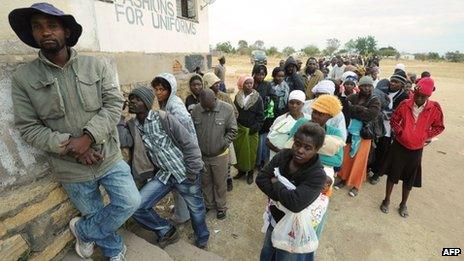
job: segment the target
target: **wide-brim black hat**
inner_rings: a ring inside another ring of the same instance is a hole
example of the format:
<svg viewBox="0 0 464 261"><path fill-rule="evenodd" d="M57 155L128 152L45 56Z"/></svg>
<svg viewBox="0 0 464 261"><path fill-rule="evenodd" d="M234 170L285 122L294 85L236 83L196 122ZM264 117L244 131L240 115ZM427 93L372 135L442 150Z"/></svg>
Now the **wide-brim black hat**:
<svg viewBox="0 0 464 261"><path fill-rule="evenodd" d="M70 35L66 42L68 46L74 46L77 42L79 38L82 33L82 27L75 19L72 15L66 14L52 5L47 3L36 3L31 6L32 7L15 9L11 11L8 17L10 25L19 38L25 43L30 46L36 48L40 48L33 36L30 22L32 15L37 14L42 14L49 15L57 17L61 19L66 28L70 29Z"/></svg>

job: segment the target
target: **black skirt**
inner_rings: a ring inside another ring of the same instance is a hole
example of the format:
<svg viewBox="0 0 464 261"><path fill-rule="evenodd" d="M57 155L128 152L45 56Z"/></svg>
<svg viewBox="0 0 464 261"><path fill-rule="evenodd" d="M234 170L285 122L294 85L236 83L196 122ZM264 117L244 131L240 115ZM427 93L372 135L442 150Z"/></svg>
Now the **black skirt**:
<svg viewBox="0 0 464 261"><path fill-rule="evenodd" d="M384 165L381 172L388 176L388 181L392 182L397 184L399 180L403 180L403 185L410 189L413 187L421 187L421 167L422 153L423 149L416 150L412 150L408 149L396 141L394 141L389 149L387 157Z"/></svg>

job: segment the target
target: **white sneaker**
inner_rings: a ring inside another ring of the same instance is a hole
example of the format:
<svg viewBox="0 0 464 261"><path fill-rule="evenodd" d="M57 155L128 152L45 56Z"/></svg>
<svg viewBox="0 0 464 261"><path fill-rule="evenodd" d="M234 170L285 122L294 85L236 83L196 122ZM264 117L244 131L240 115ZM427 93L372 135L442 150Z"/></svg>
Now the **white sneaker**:
<svg viewBox="0 0 464 261"><path fill-rule="evenodd" d="M109 261L122 261L126 260L125 257L126 252L127 248L126 245L123 245L123 247L120 253L117 255L113 257L110 257Z"/></svg>
<svg viewBox="0 0 464 261"><path fill-rule="evenodd" d="M69 227L76 239L75 250L76 252L81 258L86 259L91 257L93 253L94 249L94 242L84 242L78 238L76 231L76 223L82 218L78 217L74 217L71 221L70 220Z"/></svg>

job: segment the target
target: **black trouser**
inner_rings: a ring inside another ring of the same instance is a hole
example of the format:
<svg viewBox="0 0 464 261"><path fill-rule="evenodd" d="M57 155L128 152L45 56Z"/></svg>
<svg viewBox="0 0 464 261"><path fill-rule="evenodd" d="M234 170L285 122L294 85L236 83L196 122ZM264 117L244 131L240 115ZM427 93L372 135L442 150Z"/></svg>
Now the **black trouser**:
<svg viewBox="0 0 464 261"><path fill-rule="evenodd" d="M379 173L385 162L388 152L389 149L391 145L392 138L390 137L380 137L375 143L376 149L375 147L374 161L370 164L370 168L373 173L378 176L382 176L380 175L384 173Z"/></svg>

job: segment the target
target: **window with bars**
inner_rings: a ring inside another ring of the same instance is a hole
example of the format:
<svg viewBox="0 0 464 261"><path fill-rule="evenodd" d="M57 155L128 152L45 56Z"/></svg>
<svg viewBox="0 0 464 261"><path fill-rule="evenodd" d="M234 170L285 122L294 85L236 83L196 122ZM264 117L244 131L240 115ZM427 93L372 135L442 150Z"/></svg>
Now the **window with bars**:
<svg viewBox="0 0 464 261"><path fill-rule="evenodd" d="M198 21L197 12L197 7L196 0L176 0L177 15L178 17L193 20Z"/></svg>

